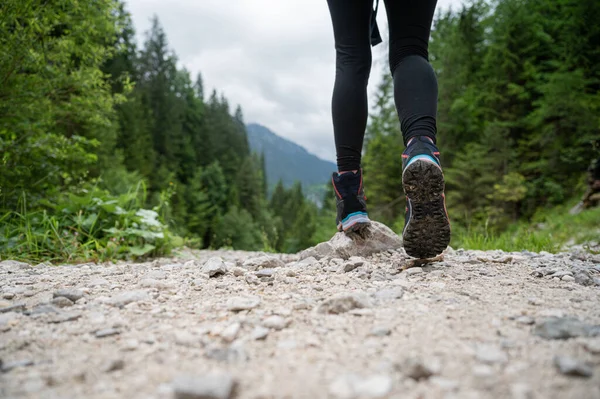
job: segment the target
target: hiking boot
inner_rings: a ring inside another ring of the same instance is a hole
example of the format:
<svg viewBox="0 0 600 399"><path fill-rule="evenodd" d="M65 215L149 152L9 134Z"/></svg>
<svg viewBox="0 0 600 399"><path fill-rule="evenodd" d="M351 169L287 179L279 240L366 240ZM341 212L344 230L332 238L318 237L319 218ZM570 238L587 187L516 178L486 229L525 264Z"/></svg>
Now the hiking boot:
<svg viewBox="0 0 600 399"><path fill-rule="evenodd" d="M417 136L410 140L407 147L402 155L403 167L402 181L407 204L406 208L405 225L403 231L403 244L407 254L417 258L430 258L441 254L449 244L451 235L449 219L445 205L444 178L439 157L439 151L431 138L424 136Z"/></svg>
<svg viewBox="0 0 600 399"><path fill-rule="evenodd" d="M359 231L370 224L366 208L366 195L365 197L362 181L362 170L355 172L348 172L341 174L334 172L332 176L332 183L336 194L337 210L337 215L336 222L338 230L346 232L351 231Z"/></svg>

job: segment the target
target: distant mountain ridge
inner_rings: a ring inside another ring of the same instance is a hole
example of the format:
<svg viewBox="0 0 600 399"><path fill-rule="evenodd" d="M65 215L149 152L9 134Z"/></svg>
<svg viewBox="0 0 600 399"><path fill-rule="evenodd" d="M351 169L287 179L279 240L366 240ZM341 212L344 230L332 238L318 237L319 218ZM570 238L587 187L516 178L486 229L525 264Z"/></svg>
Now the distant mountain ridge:
<svg viewBox="0 0 600 399"><path fill-rule="evenodd" d="M248 138L250 147L253 152L264 153L268 186L272 187L281 179L286 187L290 187L296 181L300 181L304 189L314 185L321 185L327 183L330 178L332 172L336 170L336 165L332 162L323 160L310 153L303 147L289 140L279 136L266 127L259 124L252 123L247 125Z"/></svg>

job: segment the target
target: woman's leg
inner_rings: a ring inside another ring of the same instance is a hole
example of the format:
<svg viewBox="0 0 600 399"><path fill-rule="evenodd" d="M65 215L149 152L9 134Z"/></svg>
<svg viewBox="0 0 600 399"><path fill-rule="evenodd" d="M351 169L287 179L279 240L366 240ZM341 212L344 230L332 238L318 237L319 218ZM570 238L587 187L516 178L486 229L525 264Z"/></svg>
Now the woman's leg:
<svg viewBox="0 0 600 399"><path fill-rule="evenodd" d="M367 87L371 66L370 22L372 10L372 0L327 0L333 25L336 53L336 73L332 101L332 112L338 171L350 171L360 169L361 155L368 114L367 95Z"/></svg>
<svg viewBox="0 0 600 399"><path fill-rule="evenodd" d="M389 29L389 63L394 82L394 96L405 144L414 136L429 136L435 143L438 88L436 76L428 60L428 44L432 22L437 0L385 0Z"/></svg>

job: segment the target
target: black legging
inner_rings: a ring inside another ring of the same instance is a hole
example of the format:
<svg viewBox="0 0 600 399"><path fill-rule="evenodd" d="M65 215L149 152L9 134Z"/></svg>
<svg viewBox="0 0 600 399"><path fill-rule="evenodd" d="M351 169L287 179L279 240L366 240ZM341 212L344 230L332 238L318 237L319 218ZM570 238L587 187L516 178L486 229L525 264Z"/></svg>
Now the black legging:
<svg viewBox="0 0 600 399"><path fill-rule="evenodd" d="M367 97L367 86L372 62L370 21L373 10L373 0L328 0L334 31L336 54L336 75L332 101L332 111L338 168L339 172L360 169L361 155L368 114ZM422 135L430 136L435 142L438 87L434 72L428 61L428 44L431 26L437 0L384 0L389 26L389 62L394 84L394 97L405 145L411 137Z"/></svg>

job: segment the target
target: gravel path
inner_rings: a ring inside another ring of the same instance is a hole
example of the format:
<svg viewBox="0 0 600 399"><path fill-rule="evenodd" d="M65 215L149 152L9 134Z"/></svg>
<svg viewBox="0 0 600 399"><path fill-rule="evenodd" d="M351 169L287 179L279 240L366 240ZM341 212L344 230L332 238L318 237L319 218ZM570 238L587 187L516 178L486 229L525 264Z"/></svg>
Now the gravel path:
<svg viewBox="0 0 600 399"><path fill-rule="evenodd" d="M600 398L600 255L580 253L514 253L449 250L441 257L424 265L411 261L382 227L379 235L353 242L366 256L350 256L345 236L298 255L272 255L234 251L186 251L173 258L140 263L34 266L8 260L0 261L0 397L5 398L498 398Z"/></svg>

